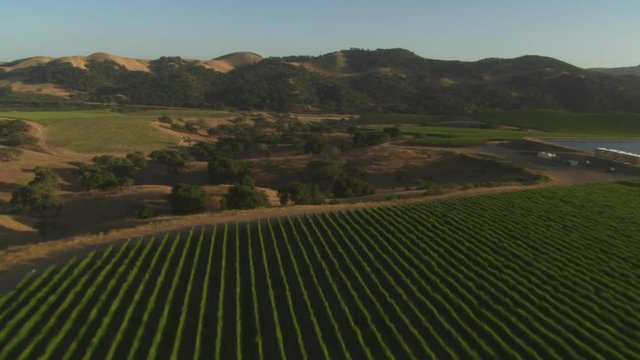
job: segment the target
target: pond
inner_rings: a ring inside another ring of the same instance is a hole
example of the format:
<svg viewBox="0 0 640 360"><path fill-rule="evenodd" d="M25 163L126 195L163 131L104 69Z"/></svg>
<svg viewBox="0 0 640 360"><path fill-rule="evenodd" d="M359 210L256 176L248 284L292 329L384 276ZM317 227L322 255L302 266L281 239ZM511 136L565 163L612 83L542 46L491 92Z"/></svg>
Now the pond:
<svg viewBox="0 0 640 360"><path fill-rule="evenodd" d="M584 151L593 152L598 148L606 148L620 150L640 154L640 140L578 140L546 139L549 143Z"/></svg>

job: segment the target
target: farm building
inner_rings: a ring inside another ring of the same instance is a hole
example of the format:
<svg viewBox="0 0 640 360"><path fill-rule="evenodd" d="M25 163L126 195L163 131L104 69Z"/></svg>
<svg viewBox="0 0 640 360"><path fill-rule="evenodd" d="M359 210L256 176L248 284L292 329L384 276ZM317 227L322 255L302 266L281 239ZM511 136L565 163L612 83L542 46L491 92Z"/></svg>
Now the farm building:
<svg viewBox="0 0 640 360"><path fill-rule="evenodd" d="M602 148L598 148L595 153L598 158L619 162L624 163L635 165L640 165L640 154L637 154L629 152L614 149Z"/></svg>

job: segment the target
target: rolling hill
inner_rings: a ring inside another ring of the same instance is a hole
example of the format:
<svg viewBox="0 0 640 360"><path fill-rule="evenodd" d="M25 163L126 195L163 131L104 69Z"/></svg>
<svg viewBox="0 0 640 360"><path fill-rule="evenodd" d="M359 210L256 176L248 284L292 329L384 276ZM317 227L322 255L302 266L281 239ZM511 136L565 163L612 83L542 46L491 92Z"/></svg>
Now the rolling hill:
<svg viewBox="0 0 640 360"><path fill-rule="evenodd" d="M68 64L75 68L84 70L88 70L87 63L94 62L100 63L105 62L111 62L121 66L130 71L135 71L150 72L150 60L130 58L100 52L85 56L69 56L56 58L45 56L39 56L16 60L8 63L0 63L0 69L7 73L10 73L43 65L50 63ZM219 58L207 60L186 59L187 63L198 65L221 72L227 72L239 67L253 64L263 60L261 56L257 54L248 52L238 52L219 57Z"/></svg>
<svg viewBox="0 0 640 360"><path fill-rule="evenodd" d="M640 76L640 65L636 66L629 67L609 68L596 68L592 69L592 70L611 75L618 76L623 76L627 75Z"/></svg>
<svg viewBox="0 0 640 360"><path fill-rule="evenodd" d="M229 54L216 58L215 60L226 63L234 68L255 64L263 60L263 57L255 53L249 52L237 52Z"/></svg>
<svg viewBox="0 0 640 360"><path fill-rule="evenodd" d="M0 104L15 102L49 102L57 104L64 98L77 102L113 102L125 104L194 107L223 107L283 111L308 111L350 113L466 113L482 110L509 110L526 108L558 109L582 112L620 111L640 112L640 78L615 76L580 68L553 58L531 55L510 59L492 58L471 62L426 59L406 49L380 49L374 50L348 49L317 56L294 56L265 59L252 52L235 53L209 60L197 60L166 56L155 60L132 59L103 53L60 58L36 57L0 64Z"/></svg>
<svg viewBox="0 0 640 360"><path fill-rule="evenodd" d="M637 182L533 190L445 201L214 225L175 234L159 235L145 241L137 238L39 271L30 271L14 290L0 298L0 359L56 358L157 359L207 358L442 359L635 359L639 353L640 297L637 266L640 206L627 200L640 194Z"/></svg>

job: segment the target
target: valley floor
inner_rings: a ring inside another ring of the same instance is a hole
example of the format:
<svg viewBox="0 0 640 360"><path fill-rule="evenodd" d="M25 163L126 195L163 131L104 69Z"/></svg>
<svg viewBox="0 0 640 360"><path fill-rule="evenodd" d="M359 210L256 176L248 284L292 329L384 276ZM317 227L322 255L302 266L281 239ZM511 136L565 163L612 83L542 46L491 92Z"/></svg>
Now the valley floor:
<svg viewBox="0 0 640 360"><path fill-rule="evenodd" d="M544 150L546 145L529 141L491 142L476 146L444 148L408 145L406 141L398 141L353 150L344 154L345 166L356 175L365 177L377 187L376 193L361 198L337 199L331 204L315 206L278 206L277 189L290 181L304 181L305 165L313 158L309 155L286 151L266 157L254 157L247 159L256 165L251 175L267 193L273 207L239 212L220 212L219 207L210 209L210 213L181 217L171 216L165 200L173 184L181 182L203 185L217 204L229 185L207 185L206 162L191 162L178 174L167 174L161 169L150 168L139 175L134 186L103 192L83 192L77 186L78 164L90 162L95 153L84 153L52 145L47 124L65 120L68 114L33 113L32 134L39 140L35 149L26 150L18 160L2 164L0 168L0 210L7 205L13 190L31 180L34 166L54 167L63 180L62 194L66 202L59 220L67 232L57 240L43 242L33 226L36 219L21 214L0 213L0 291L25 272L130 238L148 237L153 234L182 231L190 228L239 220L248 221L275 217L358 209L407 203L428 202L445 199L499 193L539 187L562 186L640 178L640 168L619 166L616 172L610 172L611 163L599 161L586 154L554 147L561 160L553 161L536 158L537 151ZM157 204L164 215L158 218L142 221L132 217L132 210L142 202ZM202 120L217 126L230 120L230 113L176 112L184 116L211 116ZM187 135L163 127L161 131L178 142L214 141L204 135ZM426 179L444 185L444 190L432 194L415 184L415 179ZM157 113L142 113L149 129L158 130L160 124L155 121ZM111 113L90 112L82 116L93 116L92 120L111 119ZM577 160L581 165L568 167L562 160ZM99 137L102 129L92 134ZM545 177L543 181L535 180L539 176ZM92 131L89 126L81 131Z"/></svg>

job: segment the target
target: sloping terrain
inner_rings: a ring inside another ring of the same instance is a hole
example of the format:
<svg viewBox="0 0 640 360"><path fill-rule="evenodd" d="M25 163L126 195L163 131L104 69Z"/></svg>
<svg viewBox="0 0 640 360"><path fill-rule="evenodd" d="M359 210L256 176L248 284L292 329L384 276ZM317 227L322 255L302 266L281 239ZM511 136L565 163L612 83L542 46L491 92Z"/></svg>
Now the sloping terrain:
<svg viewBox="0 0 640 360"><path fill-rule="evenodd" d="M40 57L16 61L0 65L0 81L6 84L21 83L23 87L13 87L12 92L27 91L26 85L49 84L65 91L76 101L113 102L130 104L193 107L228 107L295 112L376 113L383 112L448 114L473 112L479 110L506 110L526 108L560 109L575 111L640 111L640 78L614 76L580 68L552 58L528 55L512 59L493 58L470 62L425 59L405 49L379 49L375 50L349 49L318 56L294 56L264 59L259 55L248 52L235 53L209 60L193 60L176 57L164 57L154 60L139 60L99 53L84 57L71 57L56 59ZM50 91L49 95L65 95L60 91ZM0 102L9 96L0 92Z"/></svg>
<svg viewBox="0 0 640 360"><path fill-rule="evenodd" d="M0 63L0 68L9 73L20 70L47 64L51 62L66 64L70 64L72 67L84 70L88 69L87 64L91 62L112 62L122 66L129 71L133 71L150 72L150 61L148 60L123 57L106 53L95 53L88 56L70 56L57 58L42 56L28 58L14 61L10 63ZM222 56L212 60L187 60L187 62L213 69L222 72L227 72L242 66L252 65L262 60L261 56L257 54L248 52L239 52Z"/></svg>
<svg viewBox="0 0 640 360"><path fill-rule="evenodd" d="M93 358L99 354L107 358L171 357L178 358L340 358L371 359L380 357L428 359L449 358L515 358L548 359L588 358L629 359L639 354L640 294L636 285L640 278L637 266L640 207L627 201L640 194L638 182L536 190L423 204L225 224L114 246L28 276L10 293L0 299L0 358Z"/></svg>
<svg viewBox="0 0 640 360"><path fill-rule="evenodd" d="M2 64L0 67L9 73L19 70L46 64L50 62L67 63L73 67L85 70L87 69L87 63L92 61L99 62L110 61L122 66L129 71L149 71L148 62L147 60L137 59L122 57L105 53L95 53L88 56L72 56L57 58L41 56L19 60L9 63Z"/></svg>
<svg viewBox="0 0 640 360"><path fill-rule="evenodd" d="M263 57L255 53L249 52L236 52L230 54L224 55L215 59L216 60L228 64L230 67L235 68L251 65L255 64L263 60Z"/></svg>
<svg viewBox="0 0 640 360"><path fill-rule="evenodd" d="M609 68L596 68L592 69L592 70L611 75L621 76L630 75L636 76L640 76L640 65L631 67Z"/></svg>

